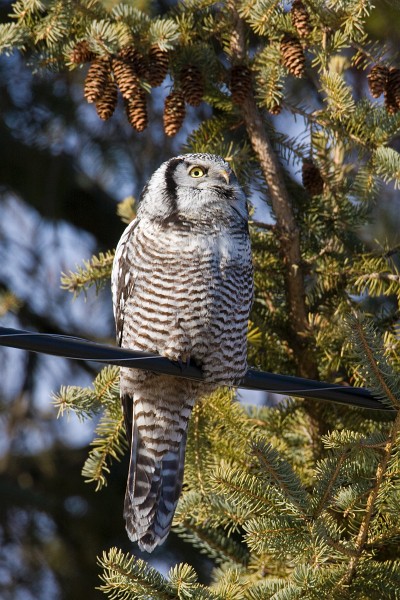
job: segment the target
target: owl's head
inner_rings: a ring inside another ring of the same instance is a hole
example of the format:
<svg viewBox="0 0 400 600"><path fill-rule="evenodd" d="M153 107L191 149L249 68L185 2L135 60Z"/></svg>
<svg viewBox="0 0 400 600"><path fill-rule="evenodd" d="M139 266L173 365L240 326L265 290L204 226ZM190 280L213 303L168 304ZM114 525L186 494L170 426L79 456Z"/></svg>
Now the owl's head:
<svg viewBox="0 0 400 600"><path fill-rule="evenodd" d="M248 214L245 195L239 185L236 178L229 165L219 156L208 154L186 154L171 159L160 166L155 172L145 187L142 193L137 217L144 217L162 223L177 223L181 222L210 224L225 223L230 224L247 222Z"/></svg>

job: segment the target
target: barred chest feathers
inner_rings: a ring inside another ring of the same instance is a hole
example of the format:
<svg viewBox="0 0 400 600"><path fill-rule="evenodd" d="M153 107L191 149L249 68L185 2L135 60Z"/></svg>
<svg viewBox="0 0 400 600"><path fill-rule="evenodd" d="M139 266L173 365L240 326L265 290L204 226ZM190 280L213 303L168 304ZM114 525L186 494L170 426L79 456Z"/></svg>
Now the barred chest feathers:
<svg viewBox="0 0 400 600"><path fill-rule="evenodd" d="M182 486L187 424L194 402L217 385L236 383L247 370L247 326L253 291L251 255L247 224L247 210L245 197L228 165L220 157L204 154L179 156L165 163L156 171L143 191L137 218L125 231L116 250L112 276L113 301L118 343L124 347L156 352L173 360L194 360L204 371L204 383L121 368L121 395L128 438L131 445L131 460L125 500L124 516L129 537L139 542L140 548L150 551L164 540L168 533Z"/></svg>

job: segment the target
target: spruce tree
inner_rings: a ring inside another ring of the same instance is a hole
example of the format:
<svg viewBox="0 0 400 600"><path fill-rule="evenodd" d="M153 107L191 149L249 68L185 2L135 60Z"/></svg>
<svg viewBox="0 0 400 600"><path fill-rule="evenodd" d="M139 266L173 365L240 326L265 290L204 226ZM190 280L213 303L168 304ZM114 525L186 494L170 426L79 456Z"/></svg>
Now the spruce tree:
<svg viewBox="0 0 400 600"><path fill-rule="evenodd" d="M200 125L185 139L181 151L217 153L227 158L248 194L259 194L268 206L274 221L250 220L256 288L249 338L249 363L262 369L317 379L368 386L396 416L289 399L277 408L245 407L235 402L233 390L220 390L195 407L190 426L184 489L174 522L176 532L215 561L211 585L201 585L192 566L178 563L165 577L133 555L112 547L99 558L103 592L111 598L293 599L298 598L400 598L399 528L400 386L397 322L400 296L397 242L371 248L361 236L388 184L400 184L400 156L392 144L400 129L400 70L388 48L367 38L366 22L373 7L367 0L294 0L292 4L275 0L191 0L158 10L149 2L108 3L97 0L20 0L13 4L10 21L0 27L0 47L3 52L20 51L35 71L85 69L82 97L94 105L100 119L111 119L119 98L130 124L138 133L152 127L153 88L163 86L165 135L175 136L185 120L188 105L206 105ZM99 489L106 484L112 461L119 459L126 448L118 388L118 368L106 367L98 374L91 388L63 387L54 400L61 414L73 410L83 419L102 413L83 475ZM75 272L62 275L62 286L76 294L108 284L113 251L87 259ZM303 125L303 136L290 138L279 115L296 117ZM118 208L125 223L134 217L135 207L129 199Z"/></svg>

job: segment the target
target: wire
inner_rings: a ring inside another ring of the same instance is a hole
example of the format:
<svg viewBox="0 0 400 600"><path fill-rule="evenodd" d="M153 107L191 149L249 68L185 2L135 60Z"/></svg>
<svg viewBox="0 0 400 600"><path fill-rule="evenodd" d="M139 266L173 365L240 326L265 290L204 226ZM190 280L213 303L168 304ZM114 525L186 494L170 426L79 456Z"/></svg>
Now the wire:
<svg viewBox="0 0 400 600"><path fill-rule="evenodd" d="M202 380L202 370L192 364L186 365L176 363L156 354L124 349L119 347L95 343L85 339L64 335L36 333L10 328L0 327L0 346L6 346L63 357L75 360L93 361L160 373L195 380ZM271 373L249 369L243 379L235 387L247 389L264 391L332 402L375 410L394 411L372 395L368 389L362 388L355 388L296 377Z"/></svg>

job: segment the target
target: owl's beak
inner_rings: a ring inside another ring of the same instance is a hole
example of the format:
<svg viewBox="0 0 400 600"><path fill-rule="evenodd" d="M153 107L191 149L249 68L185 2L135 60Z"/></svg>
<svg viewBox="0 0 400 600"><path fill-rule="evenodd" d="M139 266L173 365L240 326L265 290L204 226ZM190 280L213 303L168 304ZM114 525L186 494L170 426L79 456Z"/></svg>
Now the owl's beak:
<svg viewBox="0 0 400 600"><path fill-rule="evenodd" d="M221 176L223 177L227 184L231 183L230 182L230 178L229 173L225 170L221 170L220 173Z"/></svg>

